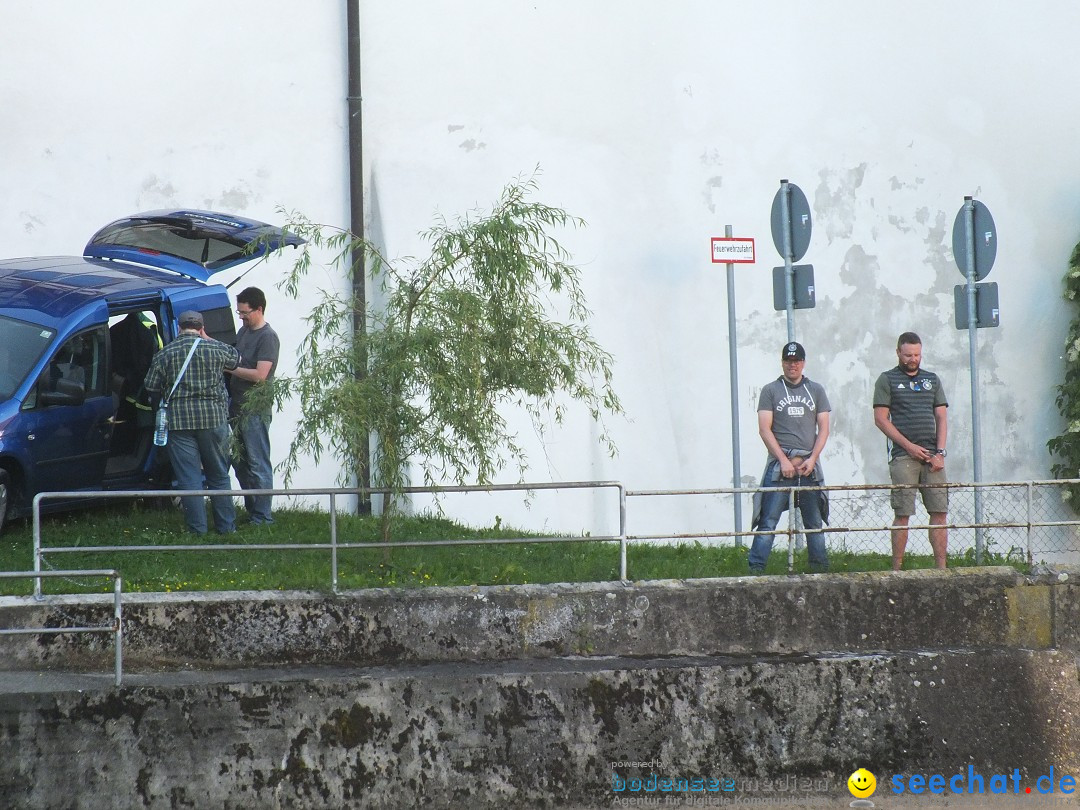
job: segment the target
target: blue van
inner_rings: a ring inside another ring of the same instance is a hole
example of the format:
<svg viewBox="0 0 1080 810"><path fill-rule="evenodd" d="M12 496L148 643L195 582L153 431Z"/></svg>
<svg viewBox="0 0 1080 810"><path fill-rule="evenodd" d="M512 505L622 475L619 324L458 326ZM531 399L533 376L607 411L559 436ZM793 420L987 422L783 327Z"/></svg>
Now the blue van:
<svg viewBox="0 0 1080 810"><path fill-rule="evenodd" d="M256 259L283 245L301 245L302 239L262 222L208 211L178 210L141 213L108 224L92 237L82 257L29 258L0 261L0 447L0 531L9 518L29 515L35 494L45 491L144 489L168 487L171 479L164 453L156 454L152 439L152 416L139 393L153 352L177 335L176 315L185 310L202 311L208 335L233 344L236 334L232 303L224 285L208 283L212 275ZM72 503L45 501L49 509L62 509Z"/></svg>

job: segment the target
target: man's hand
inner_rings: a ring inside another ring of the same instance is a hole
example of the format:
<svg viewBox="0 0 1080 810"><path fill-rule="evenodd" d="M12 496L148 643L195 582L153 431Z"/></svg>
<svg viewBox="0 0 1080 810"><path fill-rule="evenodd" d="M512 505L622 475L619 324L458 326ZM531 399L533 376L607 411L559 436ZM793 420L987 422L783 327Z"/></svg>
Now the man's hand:
<svg viewBox="0 0 1080 810"><path fill-rule="evenodd" d="M804 459L799 457L792 458L798 475L805 477L812 476L816 465L816 459L812 456Z"/></svg>
<svg viewBox="0 0 1080 810"><path fill-rule="evenodd" d="M791 459L787 458L786 456L782 456L778 459L782 478L790 479L796 476L796 468Z"/></svg>
<svg viewBox="0 0 1080 810"><path fill-rule="evenodd" d="M907 451L912 457L924 463L931 463L934 458L938 458L942 465L936 469L940 469L944 467L943 460L936 456L934 452L922 446L911 444Z"/></svg>
<svg viewBox="0 0 1080 810"><path fill-rule="evenodd" d="M944 457L940 454L932 453L922 448L925 452L930 453L928 462L931 472L937 472L943 470L945 463Z"/></svg>

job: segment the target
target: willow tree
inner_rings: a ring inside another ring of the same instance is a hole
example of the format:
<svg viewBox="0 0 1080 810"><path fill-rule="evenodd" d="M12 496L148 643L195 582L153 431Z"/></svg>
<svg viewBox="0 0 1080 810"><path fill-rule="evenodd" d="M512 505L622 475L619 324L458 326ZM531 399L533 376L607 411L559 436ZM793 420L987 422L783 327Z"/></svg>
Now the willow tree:
<svg viewBox="0 0 1080 810"><path fill-rule="evenodd" d="M330 253L332 264L347 274L368 273L378 294L367 304L340 290L320 289L319 301L306 317L307 332L298 348L298 375L276 380L277 398L298 397L302 414L285 465L287 475L295 471L303 454L319 462L327 452L337 458L347 479L357 480L357 459L368 458L370 434L373 485L397 493L410 484L410 468L422 470L425 485L487 483L510 463L522 481L527 466L526 452L506 419L508 406L524 409L542 439L546 422L561 423L571 405L583 406L600 425L598 440L612 456L616 450L604 423L604 415L623 412L612 386L612 357L591 336L579 271L554 234L562 228L584 226L583 221L530 198L536 190L535 177L509 183L489 212L472 212L451 223L440 217L421 237L431 250L425 259L388 260L376 247L346 231L315 224L293 213L288 228L307 240L283 286L292 298L309 289L314 249ZM383 533L387 537L396 497L384 498ZM365 331L352 328L360 307Z"/></svg>
<svg viewBox="0 0 1080 810"><path fill-rule="evenodd" d="M1047 442L1050 452L1057 458L1051 469L1056 478L1073 479L1080 478L1080 313L1074 312L1064 350L1064 379L1057 387L1056 404L1065 424L1065 432ZM1072 251L1064 279L1064 297L1074 304L1080 304L1080 243ZM1063 497L1075 510L1080 511L1080 485L1072 484L1064 488Z"/></svg>

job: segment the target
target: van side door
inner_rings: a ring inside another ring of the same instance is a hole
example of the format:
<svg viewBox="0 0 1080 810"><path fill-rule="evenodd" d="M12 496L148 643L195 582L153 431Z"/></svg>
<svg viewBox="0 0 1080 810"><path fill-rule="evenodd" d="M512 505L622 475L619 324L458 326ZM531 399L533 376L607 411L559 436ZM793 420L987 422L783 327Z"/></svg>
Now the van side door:
<svg viewBox="0 0 1080 810"><path fill-rule="evenodd" d="M108 368L108 332L105 323L74 334L64 341L50 358L32 391L22 405L26 442L32 461L30 491L58 491L102 488L112 435L116 402L109 387Z"/></svg>

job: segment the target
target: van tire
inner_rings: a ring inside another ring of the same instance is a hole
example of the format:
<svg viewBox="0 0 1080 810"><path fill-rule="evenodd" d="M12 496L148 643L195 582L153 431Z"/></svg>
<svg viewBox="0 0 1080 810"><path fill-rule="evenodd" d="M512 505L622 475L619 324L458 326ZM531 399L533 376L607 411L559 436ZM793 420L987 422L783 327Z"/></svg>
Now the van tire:
<svg viewBox="0 0 1080 810"><path fill-rule="evenodd" d="M7 522L11 489L10 477L7 471L0 469L0 533L5 527Z"/></svg>

